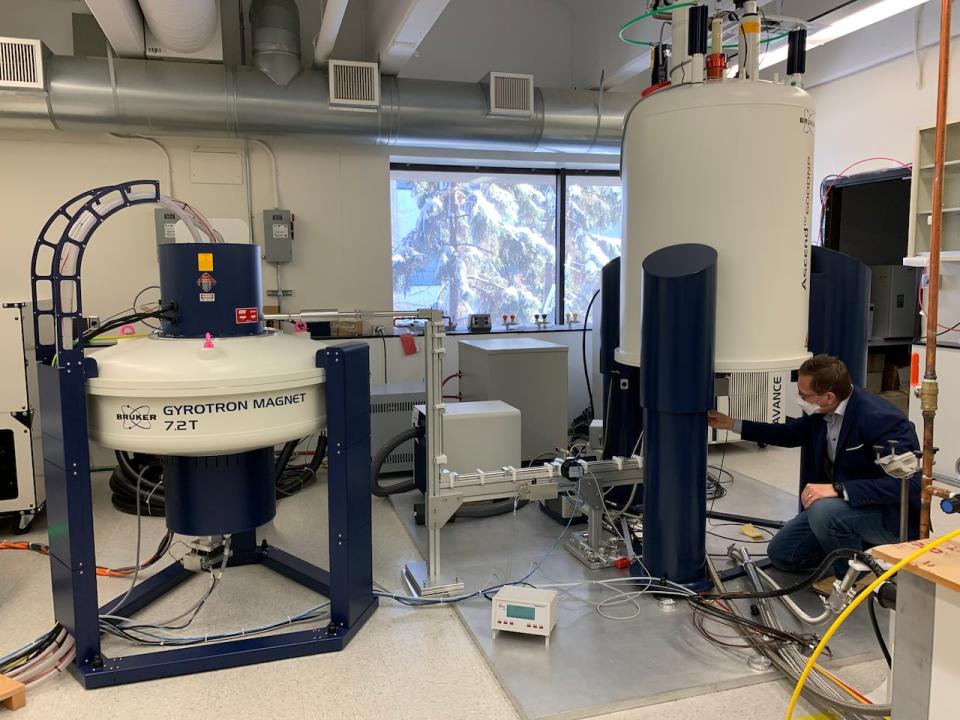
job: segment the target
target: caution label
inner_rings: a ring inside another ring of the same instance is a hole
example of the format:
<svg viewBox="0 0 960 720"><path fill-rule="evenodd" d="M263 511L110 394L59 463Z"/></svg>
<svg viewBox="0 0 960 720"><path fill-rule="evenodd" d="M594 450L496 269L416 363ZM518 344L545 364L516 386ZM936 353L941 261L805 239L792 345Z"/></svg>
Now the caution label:
<svg viewBox="0 0 960 720"><path fill-rule="evenodd" d="M214 270L213 259L213 253L197 253L197 270L200 272L211 272Z"/></svg>
<svg viewBox="0 0 960 720"><path fill-rule="evenodd" d="M209 273L205 272L197 279L197 284L204 293L207 293L211 292L217 281Z"/></svg>
<svg viewBox="0 0 960 720"><path fill-rule="evenodd" d="M199 302L215 302L215 293L209 292L211 293L199 293Z"/></svg>
<svg viewBox="0 0 960 720"><path fill-rule="evenodd" d="M259 318L258 309L255 307L249 307L245 308L235 308L235 320L236 324L245 324L258 322Z"/></svg>

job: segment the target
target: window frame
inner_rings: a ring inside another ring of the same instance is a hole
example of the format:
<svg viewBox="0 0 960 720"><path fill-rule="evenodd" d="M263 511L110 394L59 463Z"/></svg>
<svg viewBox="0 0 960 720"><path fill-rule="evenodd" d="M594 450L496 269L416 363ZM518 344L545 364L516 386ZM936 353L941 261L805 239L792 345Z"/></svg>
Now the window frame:
<svg viewBox="0 0 960 720"><path fill-rule="evenodd" d="M390 162L391 175L394 171L434 173L470 173L512 175L528 175L551 176L555 178L556 206L555 235L555 285L556 291L554 324L561 325L565 323L566 277L566 228L567 190L568 178L594 177L621 178L621 173L617 170L578 168L574 169L560 168L489 166L468 164L460 165L421 163Z"/></svg>

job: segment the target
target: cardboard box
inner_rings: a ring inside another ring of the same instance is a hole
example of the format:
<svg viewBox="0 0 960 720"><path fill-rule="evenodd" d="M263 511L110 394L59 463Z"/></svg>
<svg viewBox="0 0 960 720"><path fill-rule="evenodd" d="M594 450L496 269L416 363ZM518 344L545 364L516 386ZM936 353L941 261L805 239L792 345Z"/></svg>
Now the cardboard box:
<svg viewBox="0 0 960 720"><path fill-rule="evenodd" d="M362 320L344 320L331 323L331 327L332 335L336 337L358 337L363 335L364 329L364 324Z"/></svg>
<svg viewBox="0 0 960 720"><path fill-rule="evenodd" d="M883 373L882 390L885 391L896 391L900 389L898 369L895 365L889 364L884 367Z"/></svg>
<svg viewBox="0 0 960 720"><path fill-rule="evenodd" d="M909 410L909 393L902 391L881 392L881 397L887 400L901 411L905 415L907 415Z"/></svg>
<svg viewBox="0 0 960 720"><path fill-rule="evenodd" d="M885 365L885 354L882 352L869 353L868 358L867 369L868 373L874 373L883 372Z"/></svg>

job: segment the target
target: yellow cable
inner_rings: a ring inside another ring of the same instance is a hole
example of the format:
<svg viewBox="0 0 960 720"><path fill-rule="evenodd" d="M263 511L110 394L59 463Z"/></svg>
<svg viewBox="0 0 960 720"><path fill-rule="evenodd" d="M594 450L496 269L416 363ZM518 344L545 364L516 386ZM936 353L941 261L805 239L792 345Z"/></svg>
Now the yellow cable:
<svg viewBox="0 0 960 720"><path fill-rule="evenodd" d="M836 619L824 635L808 660L793 692L786 714L786 720L792 720L803 688L817 660L832 637L850 614L882 584L904 567L931 550L947 542L960 536L960 528L933 541L907 556L877 578L854 599L851 603Z"/></svg>

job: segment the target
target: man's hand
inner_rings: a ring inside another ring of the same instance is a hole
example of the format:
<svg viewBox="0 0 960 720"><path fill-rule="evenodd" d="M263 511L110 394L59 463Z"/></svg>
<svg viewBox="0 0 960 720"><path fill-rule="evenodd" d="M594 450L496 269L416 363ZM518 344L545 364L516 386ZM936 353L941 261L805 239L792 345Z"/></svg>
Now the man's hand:
<svg viewBox="0 0 960 720"><path fill-rule="evenodd" d="M733 430L734 426L734 420L727 415L711 409L707 414L708 425L712 428L722 430Z"/></svg>
<svg viewBox="0 0 960 720"><path fill-rule="evenodd" d="M824 498L836 498L837 494L832 485L826 484L808 484L802 489L800 499L804 508L807 509L818 500Z"/></svg>

